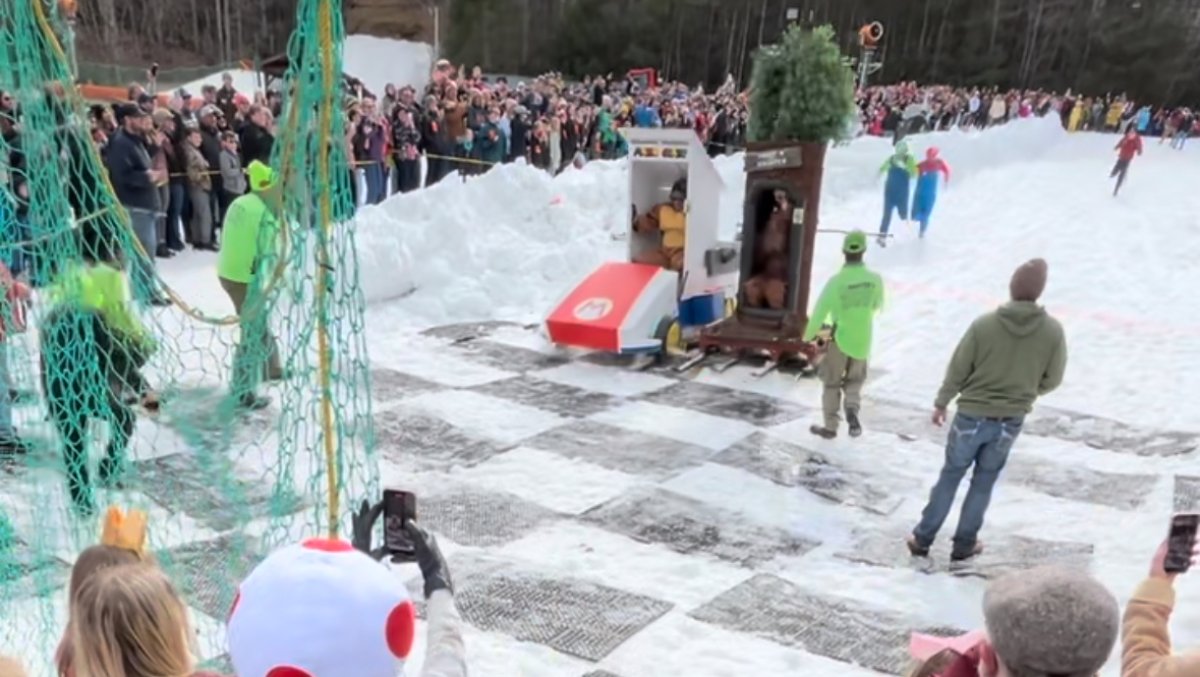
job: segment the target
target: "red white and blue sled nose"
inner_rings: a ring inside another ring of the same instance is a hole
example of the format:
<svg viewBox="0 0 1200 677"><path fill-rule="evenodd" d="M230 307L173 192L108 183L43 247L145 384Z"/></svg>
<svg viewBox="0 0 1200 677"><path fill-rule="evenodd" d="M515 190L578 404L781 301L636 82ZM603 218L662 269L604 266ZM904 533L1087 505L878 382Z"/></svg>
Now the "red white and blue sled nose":
<svg viewBox="0 0 1200 677"><path fill-rule="evenodd" d="M674 316L677 310L678 274L656 266L623 262L611 262L603 265L586 278L555 308L546 321L551 341L560 345L617 353L655 352L661 349L663 342L655 334L661 321Z"/></svg>

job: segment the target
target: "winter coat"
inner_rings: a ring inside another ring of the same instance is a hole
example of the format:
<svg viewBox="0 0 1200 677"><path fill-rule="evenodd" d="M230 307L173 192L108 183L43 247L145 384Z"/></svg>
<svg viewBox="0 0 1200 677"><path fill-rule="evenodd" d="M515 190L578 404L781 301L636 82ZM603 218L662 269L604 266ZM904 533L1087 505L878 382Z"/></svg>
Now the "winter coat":
<svg viewBox="0 0 1200 677"><path fill-rule="evenodd" d="M462 619L455 605L453 597L449 591L443 589L433 592L426 602L426 649L420 677L467 677L466 651L462 633Z"/></svg>
<svg viewBox="0 0 1200 677"><path fill-rule="evenodd" d="M1172 656L1168 625L1175 603L1175 591L1170 581L1157 578L1149 578L1140 585L1125 609L1122 625L1122 677L1189 677L1200 673L1200 654L1194 652Z"/></svg>
<svg viewBox="0 0 1200 677"><path fill-rule="evenodd" d="M385 131L382 125L377 121L372 121L368 124L366 120L359 124L353 139L355 159L362 163L382 163L385 158Z"/></svg>
<svg viewBox="0 0 1200 677"><path fill-rule="evenodd" d="M450 139L456 143L460 143L465 139L467 127L466 120L467 110L464 104L456 102L451 103L447 103L445 109L444 119Z"/></svg>
<svg viewBox="0 0 1200 677"><path fill-rule="evenodd" d="M884 301L884 285L881 277L861 263L848 263L826 283L814 308L804 335L806 341L812 341L825 323L834 326L833 338L840 350L849 358L866 361L870 358L874 316L882 309Z"/></svg>
<svg viewBox="0 0 1200 677"><path fill-rule="evenodd" d="M511 135L509 139L509 150L508 157L509 161L514 161L518 158L525 158L529 153L530 146L531 128L527 118L520 116L512 118L510 125L511 129Z"/></svg>
<svg viewBox="0 0 1200 677"><path fill-rule="evenodd" d="M1123 137L1114 148L1118 153L1119 159L1124 162L1128 162L1132 160L1135 155L1140 155L1143 151L1143 144L1140 136Z"/></svg>
<svg viewBox="0 0 1200 677"><path fill-rule="evenodd" d="M202 142L200 147L201 153L208 165L209 170L216 173L211 175L210 183L213 188L220 188L220 156L222 148L219 138L221 132L216 128L208 128L200 125Z"/></svg>
<svg viewBox="0 0 1200 677"><path fill-rule="evenodd" d="M202 189L206 191L211 191L213 186L212 176L207 161L203 155L201 150L187 143L184 148L187 166L187 177L190 186Z"/></svg>
<svg viewBox="0 0 1200 677"><path fill-rule="evenodd" d="M392 139L391 147L396 161L413 161L419 158L419 151L422 141L421 131L415 125L405 125L398 119L393 122L391 129Z"/></svg>
<svg viewBox="0 0 1200 677"><path fill-rule="evenodd" d="M1061 324L1033 301L1011 301L998 309L975 320L960 341L952 357L935 402L935 407L946 408L957 395L959 412L977 417L1014 417L1028 415L1036 398L1054 390L1061 384L1067 361L1067 348Z"/></svg>
<svg viewBox="0 0 1200 677"><path fill-rule="evenodd" d="M122 205L128 208L157 212L161 210L159 192L148 174L151 168L151 158L143 138L121 129L111 138L105 158L105 162L116 196Z"/></svg>
<svg viewBox="0 0 1200 677"><path fill-rule="evenodd" d="M476 145L479 150L479 157L483 162L497 164L502 162L504 158L505 139L503 132L495 123L487 122L480 129L476 139Z"/></svg>
<svg viewBox="0 0 1200 677"><path fill-rule="evenodd" d="M256 160L264 164L269 165L273 148L274 138L268 130L250 121L246 121L241 129L239 137L241 150L241 162L244 167Z"/></svg>
<svg viewBox="0 0 1200 677"><path fill-rule="evenodd" d="M244 194L248 188L247 179L242 169L241 160L235 152L223 149L220 160L221 164L220 168L223 190L228 193L236 196Z"/></svg>

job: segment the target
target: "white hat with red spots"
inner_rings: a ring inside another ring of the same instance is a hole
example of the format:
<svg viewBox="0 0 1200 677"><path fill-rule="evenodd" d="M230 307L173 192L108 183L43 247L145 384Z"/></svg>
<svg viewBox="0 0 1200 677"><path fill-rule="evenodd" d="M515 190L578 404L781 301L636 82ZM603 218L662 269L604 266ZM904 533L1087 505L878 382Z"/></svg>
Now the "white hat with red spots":
<svg viewBox="0 0 1200 677"><path fill-rule="evenodd" d="M310 539L299 545L288 546L271 554L241 583L227 626L229 654L237 677L393 677L400 673L413 645L415 624L414 608L406 587L389 569L340 540Z"/></svg>

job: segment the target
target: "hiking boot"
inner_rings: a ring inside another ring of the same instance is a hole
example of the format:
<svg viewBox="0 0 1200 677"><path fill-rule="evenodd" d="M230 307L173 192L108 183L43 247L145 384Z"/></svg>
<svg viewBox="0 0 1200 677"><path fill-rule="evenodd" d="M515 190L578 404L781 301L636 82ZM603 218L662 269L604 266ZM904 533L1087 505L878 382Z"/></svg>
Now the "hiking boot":
<svg viewBox="0 0 1200 677"><path fill-rule="evenodd" d="M913 557L927 557L929 553L929 547L920 544L915 535L911 534L906 538L906 544Z"/></svg>
<svg viewBox="0 0 1200 677"><path fill-rule="evenodd" d="M251 393L248 393L238 398L238 403L241 408L248 410L260 410L265 408L270 405L271 401L270 397L256 395Z"/></svg>
<svg viewBox="0 0 1200 677"><path fill-rule="evenodd" d="M862 433L862 429L860 421L856 410L846 410L845 415L848 426L848 430L850 437L855 438L860 437Z"/></svg>
<svg viewBox="0 0 1200 677"><path fill-rule="evenodd" d="M967 550L959 549L957 544L951 554L951 562L963 562L971 559L979 555L985 550L982 542L977 542Z"/></svg>
<svg viewBox="0 0 1200 677"><path fill-rule="evenodd" d="M837 434L836 430L832 430L820 425L812 425L810 428L810 432L814 435L827 440L831 440L836 438Z"/></svg>

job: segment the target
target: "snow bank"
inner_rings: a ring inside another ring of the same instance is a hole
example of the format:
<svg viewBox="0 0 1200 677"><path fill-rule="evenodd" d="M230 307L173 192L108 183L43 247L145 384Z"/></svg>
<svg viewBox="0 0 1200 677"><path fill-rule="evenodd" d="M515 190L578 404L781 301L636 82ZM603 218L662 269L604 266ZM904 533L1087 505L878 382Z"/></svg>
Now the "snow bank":
<svg viewBox="0 0 1200 677"><path fill-rule="evenodd" d="M361 35L351 35L346 38L343 47L343 71L363 81L368 89L382 98L386 84L391 83L397 86L410 85L421 91L429 80L433 62L433 49L429 44Z"/></svg>
<svg viewBox="0 0 1200 677"><path fill-rule="evenodd" d="M529 319L530 309L539 314L547 300L567 292L566 286L592 270L596 265L619 254L622 244L613 237L624 232L628 220L624 163L592 163L582 170L571 170L556 178L526 165L504 165L463 184L452 176L431 189L394 197L378 206L361 208L354 225L360 258L361 282L368 302L387 300L418 289L406 302L406 309L424 320L439 322L468 318Z"/></svg>
<svg viewBox="0 0 1200 677"><path fill-rule="evenodd" d="M533 322L601 262L622 257L628 219L626 162L592 162L581 170L571 170L555 178L525 164L503 166L463 183L451 177L432 189L393 197L378 206L362 208L355 224L368 303L408 296L404 308L417 320L437 323L486 318ZM1026 120L984 132L948 132L912 137L914 151L923 154L927 146L936 145L953 168L956 185L988 169L1030 160L1052 148L1066 135L1054 120ZM864 198L881 192L878 168L891 152L890 141L864 138L830 151L825 172L822 211L834 217L827 226L872 228L878 216L874 208L863 211ZM744 184L742 154L716 158L716 166L726 185L720 208L722 237L732 239L741 219ZM854 205L854 223L844 223L846 208Z"/></svg>

